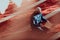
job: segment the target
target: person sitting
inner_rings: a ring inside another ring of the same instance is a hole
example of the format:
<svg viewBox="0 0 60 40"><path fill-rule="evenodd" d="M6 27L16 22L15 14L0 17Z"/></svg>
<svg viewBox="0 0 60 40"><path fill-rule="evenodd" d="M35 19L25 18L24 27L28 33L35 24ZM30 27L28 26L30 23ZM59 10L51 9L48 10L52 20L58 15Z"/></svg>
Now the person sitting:
<svg viewBox="0 0 60 40"><path fill-rule="evenodd" d="M42 22L46 23L44 22L48 22L47 21L43 16L41 12L41 8L39 7L37 7L37 8L32 15L33 15L32 18L32 25L33 25L39 29L43 31L45 28L46 27L42 27L42 24L41 26Z"/></svg>

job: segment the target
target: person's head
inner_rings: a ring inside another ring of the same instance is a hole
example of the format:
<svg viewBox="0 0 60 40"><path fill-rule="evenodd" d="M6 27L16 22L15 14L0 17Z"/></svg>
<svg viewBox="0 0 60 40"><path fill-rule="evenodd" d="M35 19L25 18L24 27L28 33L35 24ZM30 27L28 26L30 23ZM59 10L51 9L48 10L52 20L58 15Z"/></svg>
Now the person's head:
<svg viewBox="0 0 60 40"><path fill-rule="evenodd" d="M41 8L39 7L37 7L36 10L37 12L41 12Z"/></svg>
<svg viewBox="0 0 60 40"><path fill-rule="evenodd" d="M41 11L41 8L39 7L37 7L38 11L42 12Z"/></svg>
<svg viewBox="0 0 60 40"><path fill-rule="evenodd" d="M34 16L41 13L41 8L39 7L37 7L35 11L34 11L32 15L34 15Z"/></svg>

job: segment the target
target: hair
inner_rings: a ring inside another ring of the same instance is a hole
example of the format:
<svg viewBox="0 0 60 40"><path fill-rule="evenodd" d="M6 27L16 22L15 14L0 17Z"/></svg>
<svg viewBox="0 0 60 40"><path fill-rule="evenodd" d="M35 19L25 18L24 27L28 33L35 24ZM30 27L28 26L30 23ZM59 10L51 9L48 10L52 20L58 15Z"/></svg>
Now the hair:
<svg viewBox="0 0 60 40"><path fill-rule="evenodd" d="M37 15L37 14L41 13L41 8L39 7L37 7L33 14L33 15Z"/></svg>

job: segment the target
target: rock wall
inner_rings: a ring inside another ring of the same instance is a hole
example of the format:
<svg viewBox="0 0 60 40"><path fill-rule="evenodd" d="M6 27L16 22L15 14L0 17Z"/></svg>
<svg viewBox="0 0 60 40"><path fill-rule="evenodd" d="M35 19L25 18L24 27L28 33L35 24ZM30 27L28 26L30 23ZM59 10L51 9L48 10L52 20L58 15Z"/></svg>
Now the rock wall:
<svg viewBox="0 0 60 40"><path fill-rule="evenodd" d="M43 10L47 9L49 7L54 5L60 1L58 0L47 0L47 1L39 5Z"/></svg>

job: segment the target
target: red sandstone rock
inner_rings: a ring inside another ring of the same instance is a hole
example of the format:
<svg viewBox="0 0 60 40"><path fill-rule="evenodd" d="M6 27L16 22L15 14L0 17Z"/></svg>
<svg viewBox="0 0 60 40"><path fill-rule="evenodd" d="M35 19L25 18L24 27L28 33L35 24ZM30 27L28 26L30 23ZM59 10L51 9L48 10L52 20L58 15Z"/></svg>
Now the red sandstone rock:
<svg viewBox="0 0 60 40"><path fill-rule="evenodd" d="M49 8L49 7L54 5L60 1L58 0L47 0L47 1L41 4L40 5L40 6L43 10Z"/></svg>
<svg viewBox="0 0 60 40"><path fill-rule="evenodd" d="M14 8L17 6L12 2L10 2L7 9L6 8L5 14L10 14L14 12Z"/></svg>

